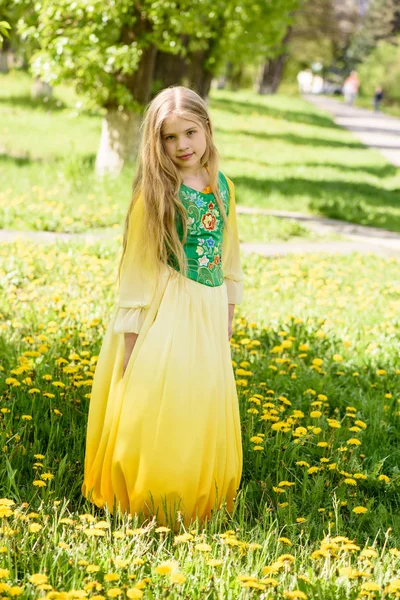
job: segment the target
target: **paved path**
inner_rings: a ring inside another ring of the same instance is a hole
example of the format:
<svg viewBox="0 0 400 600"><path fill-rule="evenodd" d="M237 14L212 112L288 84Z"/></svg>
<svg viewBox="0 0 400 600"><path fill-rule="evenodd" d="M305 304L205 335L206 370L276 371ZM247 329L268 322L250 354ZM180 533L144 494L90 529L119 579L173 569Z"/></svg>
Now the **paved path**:
<svg viewBox="0 0 400 600"><path fill-rule="evenodd" d="M354 106L349 106L341 102L330 97L314 95L305 95L304 97L319 108L328 112L334 116L335 123L349 130L364 144L379 151L389 162L396 166L400 166L400 119L382 113Z"/></svg>
<svg viewBox="0 0 400 600"><path fill-rule="evenodd" d="M400 235L384 230L354 225L345 222L306 215L299 213L290 213L283 211L271 211L237 206L238 213L268 214L297 220L306 224L320 233L328 231L344 234L350 241L302 242L282 242L261 244L255 243L242 243L241 247L244 253L255 253L268 257L309 253L348 254L353 252L364 253L372 253L382 256L400 256ZM0 243L27 239L39 243L52 243L74 241L90 243L114 238L123 231L115 228L109 228L102 231L87 233L75 234L39 231L22 231L0 230Z"/></svg>

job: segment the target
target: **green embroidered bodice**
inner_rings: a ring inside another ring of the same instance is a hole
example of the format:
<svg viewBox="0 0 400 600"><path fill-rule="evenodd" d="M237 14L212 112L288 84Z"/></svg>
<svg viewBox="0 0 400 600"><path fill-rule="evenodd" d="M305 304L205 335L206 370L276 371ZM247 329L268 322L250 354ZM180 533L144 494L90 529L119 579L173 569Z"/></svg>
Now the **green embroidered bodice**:
<svg viewBox="0 0 400 600"><path fill-rule="evenodd" d="M222 249L224 222L213 193L200 192L182 184L179 193L179 197L186 210L187 216L187 236L184 248L188 266L187 277L209 286L218 286L223 284L224 280L222 265ZM221 196L227 216L229 211L229 187L225 176L219 171L218 178L218 183ZM178 219L177 224L178 235L182 241L183 235L182 225ZM178 268L171 261L171 266Z"/></svg>

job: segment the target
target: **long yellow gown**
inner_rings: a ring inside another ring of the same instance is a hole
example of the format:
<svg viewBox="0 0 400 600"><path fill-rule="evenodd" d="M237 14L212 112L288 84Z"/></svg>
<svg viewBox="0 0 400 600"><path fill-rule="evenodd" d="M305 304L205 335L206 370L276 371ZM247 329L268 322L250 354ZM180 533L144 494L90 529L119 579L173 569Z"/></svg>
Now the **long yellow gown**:
<svg viewBox="0 0 400 600"><path fill-rule="evenodd" d="M176 524L177 512L187 526L197 515L201 522L225 501L227 510L231 513L242 474L242 449L239 410L228 339L228 303L239 304L242 297L243 287L233 183L220 174L227 184L228 229L221 227L222 267L223 277L221 285L204 284L182 275L167 265L158 270L148 252L143 252L144 204L139 196L131 214L126 251L122 265L118 298L102 343L94 378L89 409L82 494L100 508L106 506L112 513L118 508L146 519L155 516L160 525ZM216 221L206 215L216 214L216 206L209 202L211 196L183 186L191 208L199 207L200 227L207 234ZM124 332L139 333L125 372L122 376L125 349ZM216 246L213 266L217 267L219 257ZM198 261L204 266L208 259L203 256ZM201 255L201 244L195 249Z"/></svg>

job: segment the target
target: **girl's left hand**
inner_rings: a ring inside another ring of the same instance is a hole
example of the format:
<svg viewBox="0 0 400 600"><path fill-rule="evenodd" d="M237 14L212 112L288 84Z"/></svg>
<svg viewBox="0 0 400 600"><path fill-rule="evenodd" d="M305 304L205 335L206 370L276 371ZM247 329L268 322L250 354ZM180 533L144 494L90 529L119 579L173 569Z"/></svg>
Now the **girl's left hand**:
<svg viewBox="0 0 400 600"><path fill-rule="evenodd" d="M233 327L232 322L233 324L233 318L234 314L235 306L234 304L228 304L228 340L230 340L232 336L233 332Z"/></svg>

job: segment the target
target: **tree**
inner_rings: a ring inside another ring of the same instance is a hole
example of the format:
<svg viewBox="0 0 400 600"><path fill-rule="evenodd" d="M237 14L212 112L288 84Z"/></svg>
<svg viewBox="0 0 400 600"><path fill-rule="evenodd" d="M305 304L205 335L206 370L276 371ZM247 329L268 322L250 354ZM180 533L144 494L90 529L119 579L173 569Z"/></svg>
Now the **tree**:
<svg viewBox="0 0 400 600"><path fill-rule="evenodd" d="M396 13L398 9L398 4L396 7L396 0L371 0L369 4L368 8L360 21L347 50L347 57L351 69L364 60L377 45L379 41L393 39L393 35L396 27Z"/></svg>
<svg viewBox="0 0 400 600"><path fill-rule="evenodd" d="M172 64L181 66L187 81L206 98L213 78L224 60L238 61L240 55L254 58L282 37L286 15L285 8L297 0L279 0L272 2L261 0L243 0L240 7L235 0L203 0L196 4L189 0L111 0L106 3L102 0L56 0L39 0L35 3L36 21L31 24L21 17L18 30L25 40L34 40L40 45L31 62L33 74L52 84L71 80L78 92L85 96L89 105L101 108L104 114L101 139L96 161L96 171L101 174L108 172L118 173L126 160L135 155L142 110L158 86L155 77L160 76L160 69L156 65L157 59L164 63L160 78L161 84L174 79Z"/></svg>

